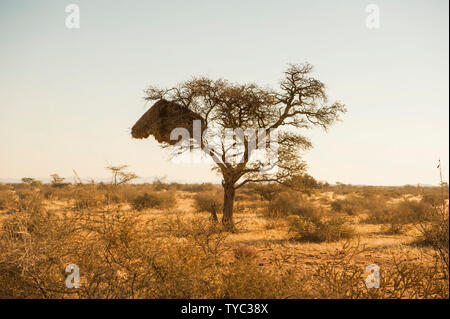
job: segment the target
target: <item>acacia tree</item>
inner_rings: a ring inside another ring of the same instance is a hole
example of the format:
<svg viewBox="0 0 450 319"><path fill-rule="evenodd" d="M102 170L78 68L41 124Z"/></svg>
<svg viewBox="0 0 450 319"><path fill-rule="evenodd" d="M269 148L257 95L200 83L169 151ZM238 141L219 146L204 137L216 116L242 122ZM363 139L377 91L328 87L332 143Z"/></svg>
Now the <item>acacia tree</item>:
<svg viewBox="0 0 450 319"><path fill-rule="evenodd" d="M128 165L121 165L119 166L107 166L106 169L107 169L111 172L112 176L112 184L115 186L122 185L120 184L125 184L139 177L134 173L125 170L128 168Z"/></svg>
<svg viewBox="0 0 450 319"><path fill-rule="evenodd" d="M307 165L301 160L301 152L312 147L310 140L299 133L300 129L306 129L316 126L326 129L336 121L342 113L346 112L345 106L337 101L329 105L324 84L311 75L313 67L308 63L298 65L290 64L285 72L278 91L253 84L234 84L222 79L214 80L204 77L191 79L169 89L160 89L152 86L147 89L145 99L149 101L163 100L178 103L201 116L207 129L211 129L221 134L214 134L214 138L203 135L201 139L193 139L209 157L213 159L215 164L213 169L219 172L223 177L224 201L222 223L229 228L233 228L233 208L236 189L248 183L267 182L287 183L293 176L303 174ZM230 149L224 138L217 139L217 136L225 136L227 129L263 129L269 142L275 139L279 147L264 159L251 160L254 149L250 147L252 137L247 135L238 136L234 139L243 147L238 154L239 161L228 161ZM269 134L270 130L278 130L276 137ZM268 170L264 168L276 165L277 170Z"/></svg>

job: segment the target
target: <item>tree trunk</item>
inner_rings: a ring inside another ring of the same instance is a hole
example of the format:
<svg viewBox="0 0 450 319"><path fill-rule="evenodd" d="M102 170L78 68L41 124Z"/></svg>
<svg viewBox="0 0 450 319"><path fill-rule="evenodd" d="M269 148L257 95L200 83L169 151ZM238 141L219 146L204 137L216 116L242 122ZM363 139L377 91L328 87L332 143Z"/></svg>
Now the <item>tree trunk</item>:
<svg viewBox="0 0 450 319"><path fill-rule="evenodd" d="M222 223L225 227L226 228L232 230L234 229L233 214L233 210L235 194L235 189L233 184L229 183L225 183L223 184L224 192L224 201L223 212Z"/></svg>

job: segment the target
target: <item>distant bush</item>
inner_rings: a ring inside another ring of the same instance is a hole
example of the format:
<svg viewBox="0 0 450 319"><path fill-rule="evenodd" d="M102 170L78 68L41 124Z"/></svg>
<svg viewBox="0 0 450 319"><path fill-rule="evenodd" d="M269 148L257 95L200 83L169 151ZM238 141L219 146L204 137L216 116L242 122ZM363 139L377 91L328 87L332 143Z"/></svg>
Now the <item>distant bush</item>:
<svg viewBox="0 0 450 319"><path fill-rule="evenodd" d="M408 225L403 221L399 218L394 216L390 216L390 218L386 220L386 221L381 227L381 231L386 234L392 235L401 234L405 231Z"/></svg>
<svg viewBox="0 0 450 319"><path fill-rule="evenodd" d="M250 202L254 201L254 196L253 196L250 194L243 192L237 192L235 197L235 201L245 201Z"/></svg>
<svg viewBox="0 0 450 319"><path fill-rule="evenodd" d="M439 207L437 206L432 210L430 211L426 222L419 222L417 225L421 235L419 242L425 245L427 245L433 248L438 256L443 266L443 272L448 284L449 280L449 215L448 206L443 206Z"/></svg>
<svg viewBox="0 0 450 319"><path fill-rule="evenodd" d="M36 180L33 178L27 177L22 178L22 180L23 183L32 187L39 187L43 185L44 184L40 181Z"/></svg>
<svg viewBox="0 0 450 319"><path fill-rule="evenodd" d="M320 217L324 214L322 210L316 206L306 201L305 201L298 204L294 211L291 212L290 215L294 215L302 217Z"/></svg>
<svg viewBox="0 0 450 319"><path fill-rule="evenodd" d="M14 196L10 190L0 190L0 210L8 209L12 208L15 204L15 200Z"/></svg>
<svg viewBox="0 0 450 319"><path fill-rule="evenodd" d="M342 199L338 199L331 203L331 210L334 212L340 212L345 213L349 215L355 215L361 210L360 203L356 200Z"/></svg>
<svg viewBox="0 0 450 319"><path fill-rule="evenodd" d="M194 193L206 191L217 190L221 188L221 186L212 184L213 183L204 183L200 184L179 184L178 187L179 190L189 192L196 192Z"/></svg>
<svg viewBox="0 0 450 319"><path fill-rule="evenodd" d="M261 197L261 199L271 202L276 198L279 193L283 191L282 187L280 185L272 184L255 184L248 188L250 189Z"/></svg>
<svg viewBox="0 0 450 319"><path fill-rule="evenodd" d="M165 178L156 178L154 182L152 183L153 189L154 191L158 191L167 190L170 188L170 184L164 181Z"/></svg>
<svg viewBox="0 0 450 319"><path fill-rule="evenodd" d="M94 208L101 206L105 202L105 198L103 192L98 191L94 185L89 184L87 185L81 185L77 186L73 192L74 205L74 209L79 210Z"/></svg>
<svg viewBox="0 0 450 319"><path fill-rule="evenodd" d="M449 221L448 216L446 219L442 219L434 221L430 223L425 224L420 228L422 236L422 242L427 245L448 251L449 249Z"/></svg>
<svg viewBox="0 0 450 319"><path fill-rule="evenodd" d="M378 205L368 210L369 217L365 222L377 224L384 224L382 228L383 231L390 234L399 234L405 231L410 225L427 219L428 213L432 207L428 204L421 202L404 200L394 204L387 205L386 203Z"/></svg>
<svg viewBox="0 0 450 319"><path fill-rule="evenodd" d="M404 221L408 223L413 223L422 221L426 221L429 217L430 212L433 208L432 205L423 201L410 201L406 200L397 204L394 208L394 212L396 212L399 216L403 217Z"/></svg>
<svg viewBox="0 0 450 319"><path fill-rule="evenodd" d="M442 198L441 194L437 193L429 193L424 195L423 194L422 202L435 206L440 204L442 200Z"/></svg>
<svg viewBox="0 0 450 319"><path fill-rule="evenodd" d="M176 199L173 192L147 192L142 195L137 196L132 203L133 208L139 211L150 208L168 209L174 207L176 204Z"/></svg>
<svg viewBox="0 0 450 319"><path fill-rule="evenodd" d="M214 220L217 220L217 215L223 208L223 196L220 192L214 191L206 191L204 192L200 192L195 194L194 198L195 204L195 208L200 212L209 212Z"/></svg>
<svg viewBox="0 0 450 319"><path fill-rule="evenodd" d="M300 208L300 204L302 200L301 194L293 191L289 192L285 191L279 193L269 202L267 210L265 216L271 218L275 218L286 217L290 213Z"/></svg>
<svg viewBox="0 0 450 319"><path fill-rule="evenodd" d="M377 206L367 210L368 218L364 221L367 223L377 224L381 224L385 223L389 221L391 217L391 213L387 206L388 205L383 204L378 206Z"/></svg>
<svg viewBox="0 0 450 319"><path fill-rule="evenodd" d="M292 216L289 218L290 230L295 235L296 239L309 242L331 242L338 241L342 239L348 239L354 237L354 232L352 228L347 225L344 219L334 217L327 220L316 216L308 217Z"/></svg>
<svg viewBox="0 0 450 319"><path fill-rule="evenodd" d="M43 198L42 194L38 191L30 190L19 190L21 191L16 191L17 197L18 195L17 207L19 211L26 211L35 213L40 212L42 211L43 207Z"/></svg>
<svg viewBox="0 0 450 319"><path fill-rule="evenodd" d="M70 201L73 197L73 185L68 184L64 184L64 186L60 187L58 186L56 187L55 188L53 184L43 184L40 188L40 190L44 197L49 200L65 200Z"/></svg>

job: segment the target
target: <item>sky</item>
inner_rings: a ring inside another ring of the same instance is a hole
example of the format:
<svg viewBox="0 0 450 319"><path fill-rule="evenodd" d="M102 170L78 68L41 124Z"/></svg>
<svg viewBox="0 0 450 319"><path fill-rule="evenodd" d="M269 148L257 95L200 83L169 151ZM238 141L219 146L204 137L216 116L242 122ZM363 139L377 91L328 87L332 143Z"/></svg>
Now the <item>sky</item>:
<svg viewBox="0 0 450 319"><path fill-rule="evenodd" d="M448 0L416 1L354 1L350 0L288 1L212 1L189 1L17 0L1 0L0 5L0 179L45 178L55 172L72 180L74 168L82 178L105 178L110 175L104 166L126 164L138 175L145 178L164 177L169 181L200 183L221 181L207 164L171 162L169 153L153 140L132 140L129 129L149 107L143 99L147 85L169 87L195 76L208 76L242 83L251 82L276 88L288 64L308 61L315 66L314 76L325 83L331 100L344 102L349 112L326 132L318 128L303 132L313 141L314 148L305 155L309 174L322 181L372 185L439 184L439 172L436 167L440 157L445 178L448 182L449 140L449 7ZM66 28L66 5L78 4L80 11L80 29ZM367 4L376 4L379 9L379 28L367 28Z"/></svg>

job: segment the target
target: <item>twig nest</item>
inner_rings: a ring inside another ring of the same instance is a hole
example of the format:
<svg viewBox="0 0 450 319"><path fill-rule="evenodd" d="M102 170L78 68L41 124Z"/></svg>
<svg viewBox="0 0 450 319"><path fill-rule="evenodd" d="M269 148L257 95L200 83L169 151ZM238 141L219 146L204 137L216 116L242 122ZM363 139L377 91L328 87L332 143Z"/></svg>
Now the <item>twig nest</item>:
<svg viewBox="0 0 450 319"><path fill-rule="evenodd" d="M179 141L170 139L170 135L173 129L178 128L184 128L188 130L192 138L193 136L193 120L201 120L201 134L206 127L204 120L200 115L177 103L168 101L163 99L156 102L133 126L131 132L133 138L140 139L147 138L151 135L160 143L166 143L173 145Z"/></svg>

